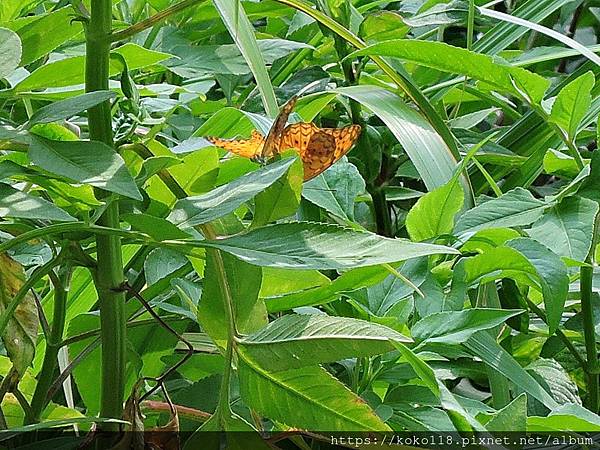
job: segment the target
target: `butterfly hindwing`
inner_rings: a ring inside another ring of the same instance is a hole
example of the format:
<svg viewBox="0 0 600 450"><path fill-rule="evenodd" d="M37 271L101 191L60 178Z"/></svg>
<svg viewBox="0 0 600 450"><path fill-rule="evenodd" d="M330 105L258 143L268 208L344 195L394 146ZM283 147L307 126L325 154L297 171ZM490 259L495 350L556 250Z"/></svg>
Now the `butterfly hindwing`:
<svg viewBox="0 0 600 450"><path fill-rule="evenodd" d="M348 152L358 137L361 129L359 125L354 125L340 129L328 128L321 129L311 123L299 123L290 125L283 131L280 143L280 152L292 147L298 150L303 161L304 167L304 179L309 180L318 175L335 163Z"/></svg>

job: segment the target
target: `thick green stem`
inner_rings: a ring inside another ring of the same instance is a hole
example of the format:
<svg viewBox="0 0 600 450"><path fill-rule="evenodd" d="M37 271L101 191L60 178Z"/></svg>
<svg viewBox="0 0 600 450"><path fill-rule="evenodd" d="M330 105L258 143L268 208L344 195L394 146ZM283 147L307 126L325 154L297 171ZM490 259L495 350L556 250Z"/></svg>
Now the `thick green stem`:
<svg viewBox="0 0 600 450"><path fill-rule="evenodd" d="M593 267L587 266L581 268L580 272L581 300L581 310L583 321L584 335L587 359L587 372L588 408L592 411L597 413L599 411L600 389L600 381L598 371L598 358L595 337L595 330L592 303L592 289Z"/></svg>
<svg viewBox="0 0 600 450"><path fill-rule="evenodd" d="M52 277L54 290L53 320L50 332L46 339L46 349L42 366L34 394L31 403L31 423L35 423L39 422L41 414L48 403L47 393L52 383L58 360L58 353L61 346L65 325L67 298L71 275L72 271L70 267L63 267L58 277Z"/></svg>
<svg viewBox="0 0 600 450"><path fill-rule="evenodd" d="M377 227L377 233L384 236L393 237L392 222L389 206L385 197L385 193L381 188L375 187L371 192Z"/></svg>
<svg viewBox="0 0 600 450"><path fill-rule="evenodd" d="M126 321L124 310L125 294L121 288L124 278L120 236L113 235L97 236L97 270L95 282L99 298L102 348L101 385L101 397L100 416L108 418L121 418L123 409L124 385L125 381ZM109 65L110 39L112 23L112 0L92 0L86 39L86 92L109 89ZM88 110L88 124L91 139L103 142L112 147L113 143L110 104L108 100ZM110 203L98 221L99 226L119 228L119 203L115 201ZM118 424L104 424L103 428L109 430L118 430Z"/></svg>
<svg viewBox="0 0 600 450"><path fill-rule="evenodd" d="M587 265L581 267L580 272L580 283L581 311L587 360L587 408L597 414L600 409L600 380L598 354L596 343L595 323L592 304L593 288L594 260L594 255L597 242L600 215L595 218L592 240L592 244L586 261Z"/></svg>

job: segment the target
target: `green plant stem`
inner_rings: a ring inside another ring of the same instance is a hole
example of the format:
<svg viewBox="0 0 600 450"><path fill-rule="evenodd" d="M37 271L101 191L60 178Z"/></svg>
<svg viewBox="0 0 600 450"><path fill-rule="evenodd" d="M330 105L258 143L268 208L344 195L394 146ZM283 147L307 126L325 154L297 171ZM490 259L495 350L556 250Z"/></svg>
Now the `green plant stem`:
<svg viewBox="0 0 600 450"><path fill-rule="evenodd" d="M598 413L600 409L600 380L598 354L596 343L595 323L592 304L593 288L594 262L594 254L597 243L599 222L600 216L596 216L594 224L592 243L585 265L580 268L580 285L581 311L587 360L587 406L593 413Z"/></svg>
<svg viewBox="0 0 600 450"><path fill-rule="evenodd" d="M595 337L595 328L592 305L592 290L593 266L585 266L580 268L581 311L583 322L584 336L587 359L587 372L588 408L595 413L599 412L600 389L600 381L598 371L598 358Z"/></svg>
<svg viewBox="0 0 600 450"><path fill-rule="evenodd" d="M124 280L121 246L121 237L114 235L96 236L97 252L97 269L94 279L99 298L102 351L100 407L100 416L108 418L121 418L123 410L124 384L125 384L126 318L124 310L125 294L120 288ZM109 89L110 38L112 29L112 0L91 0L90 18L87 26L86 45L86 92ZM111 106L108 100L88 110L88 121L90 138L113 146ZM101 226L119 229L119 203L113 200L97 222ZM101 425L104 430L119 430L119 424L109 423Z"/></svg>
<svg viewBox="0 0 600 450"><path fill-rule="evenodd" d="M392 223L390 211L383 189L376 187L370 192L373 203L373 209L374 209L377 227L377 233L384 236L393 237Z"/></svg>
<svg viewBox="0 0 600 450"><path fill-rule="evenodd" d="M474 30L475 8L475 0L469 0L468 16L467 23L467 44L466 46L468 50L472 50Z"/></svg>
<svg viewBox="0 0 600 450"><path fill-rule="evenodd" d="M35 423L39 422L41 414L47 404L47 393L49 388L53 381L53 377L58 361L58 353L61 346L65 325L67 299L72 269L68 265L61 268L59 276L51 276L54 292L53 319L49 335L46 336L46 349L42 366L36 387L31 402L31 412L30 423Z"/></svg>
<svg viewBox="0 0 600 450"><path fill-rule="evenodd" d="M185 0L171 6L160 12L123 30L110 35L110 40L113 42L126 39L146 29L154 26L167 18L188 8L197 4L203 3L207 0Z"/></svg>
<svg viewBox="0 0 600 450"><path fill-rule="evenodd" d="M231 291L227 280L227 276L222 256L220 251L215 249L207 249L207 253L211 253L214 259L218 276L218 282L225 301L224 308L227 316L228 328L227 344L225 358L225 364L219 396L219 403L217 409L222 426L232 413L230 406L230 387L234 350L236 339L238 335L236 327L233 302ZM202 232L207 239L214 240L218 237L210 224L205 224L200 227Z"/></svg>
<svg viewBox="0 0 600 450"><path fill-rule="evenodd" d="M562 341L566 348L570 351L573 356L578 362L583 370L587 372L587 364L573 344L565 334L562 330L557 328L555 332L556 336ZM545 313L534 303L531 300L527 299L528 307L543 321L547 324L547 317Z"/></svg>

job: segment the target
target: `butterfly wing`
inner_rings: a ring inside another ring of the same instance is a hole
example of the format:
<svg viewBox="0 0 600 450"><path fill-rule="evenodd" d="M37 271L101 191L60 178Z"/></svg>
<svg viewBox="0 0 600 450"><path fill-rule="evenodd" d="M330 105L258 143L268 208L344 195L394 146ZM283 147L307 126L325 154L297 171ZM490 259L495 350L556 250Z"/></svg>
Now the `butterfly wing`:
<svg viewBox="0 0 600 450"><path fill-rule="evenodd" d="M254 130L250 139L242 140L230 140L211 137L206 137L207 140L217 146L243 157L250 158L254 158L261 155L265 140L263 136L258 131Z"/></svg>
<svg viewBox="0 0 600 450"><path fill-rule="evenodd" d="M333 129L329 128L321 129L310 123L290 124L282 133L280 145L280 151L293 147L299 150L304 166L304 177L305 181L309 180L317 176L336 162L349 151L360 134L361 129L359 125L354 125L339 129Z"/></svg>
<svg viewBox="0 0 600 450"><path fill-rule="evenodd" d="M261 156L268 158L273 156L279 152L281 136L283 132L288 119L295 106L297 100L297 96L293 96L281 109L281 110L274 122L265 140Z"/></svg>

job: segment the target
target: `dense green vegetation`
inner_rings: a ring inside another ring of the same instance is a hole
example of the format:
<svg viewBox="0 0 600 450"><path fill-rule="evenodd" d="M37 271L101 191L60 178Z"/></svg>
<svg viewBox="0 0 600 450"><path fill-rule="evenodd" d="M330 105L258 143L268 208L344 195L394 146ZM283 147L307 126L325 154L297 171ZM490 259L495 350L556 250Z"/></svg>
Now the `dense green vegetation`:
<svg viewBox="0 0 600 450"><path fill-rule="evenodd" d="M278 0L2 0L0 4L0 363L0 438L16 435L15 446L54 436L36 430L136 430L188 431L184 448L328 449L327 431L528 432L599 431L600 387L597 344L600 313L597 230L600 194L599 112L598 1L573 0L482 1ZM303 182L303 159L291 148L273 158L243 158L211 144L207 137L248 139L254 129L267 136L282 105L298 95L289 123L309 122L326 129L358 124L363 131L351 151L317 177ZM241 443L232 439L222 448L217 437L202 431L248 431ZM123 449L137 445L130 435L111 434ZM307 430L292 437L283 432Z"/></svg>

